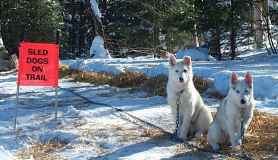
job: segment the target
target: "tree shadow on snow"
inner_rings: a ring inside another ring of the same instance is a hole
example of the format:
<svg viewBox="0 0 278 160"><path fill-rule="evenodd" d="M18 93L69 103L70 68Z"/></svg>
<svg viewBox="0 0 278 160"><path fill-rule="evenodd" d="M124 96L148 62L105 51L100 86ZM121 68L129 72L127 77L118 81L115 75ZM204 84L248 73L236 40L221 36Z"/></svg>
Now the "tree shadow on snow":
<svg viewBox="0 0 278 160"><path fill-rule="evenodd" d="M192 150L188 148L183 153L175 153L175 151L179 152L178 151L178 150L179 149L175 150L177 143L169 140L168 138L153 138L146 141L134 144L129 145L122 148L120 148L110 153L97 157L92 158L91 160L93 159L100 160L109 160L128 159L132 159L137 158L142 159L146 158L147 159L153 159L159 152L162 156L163 155L163 151L170 152L172 151L173 156L166 158L162 158L162 160L200 160L221 159L226 159L225 155L211 153L207 152ZM138 154L136 157L130 157L130 156ZM148 155L145 157L140 157L140 152L142 156ZM154 156L148 156L151 152ZM158 156L157 158L154 159L158 159Z"/></svg>
<svg viewBox="0 0 278 160"><path fill-rule="evenodd" d="M169 147L173 145L175 145L175 143L168 140L164 138L162 139L161 139L156 138L152 139L138 143L129 145L122 148L120 148L116 150L111 153L106 154L102 156L92 158L92 159L101 160L114 160L126 157L143 152L147 152L147 151L152 149L161 147L162 148Z"/></svg>
<svg viewBox="0 0 278 160"><path fill-rule="evenodd" d="M164 158L160 160L203 160L220 159L226 159L226 158L220 155L218 155L211 153L199 151L187 151L189 152L180 153L168 158Z"/></svg>

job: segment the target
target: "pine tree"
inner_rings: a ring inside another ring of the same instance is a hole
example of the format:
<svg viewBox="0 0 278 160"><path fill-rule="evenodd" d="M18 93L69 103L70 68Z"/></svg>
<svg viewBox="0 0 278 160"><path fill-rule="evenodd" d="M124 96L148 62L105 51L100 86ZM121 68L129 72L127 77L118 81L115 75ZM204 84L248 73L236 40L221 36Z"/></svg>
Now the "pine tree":
<svg viewBox="0 0 278 160"><path fill-rule="evenodd" d="M0 7L1 12L0 14L1 32L4 44L10 55L11 54L18 53L18 46L21 40L36 42L40 41L41 42L55 42L55 34L57 30L61 28L62 17L59 11L60 10L59 3L54 0L39 0L41 1L33 0L18 0L14 1L6 0L2 0Z"/></svg>

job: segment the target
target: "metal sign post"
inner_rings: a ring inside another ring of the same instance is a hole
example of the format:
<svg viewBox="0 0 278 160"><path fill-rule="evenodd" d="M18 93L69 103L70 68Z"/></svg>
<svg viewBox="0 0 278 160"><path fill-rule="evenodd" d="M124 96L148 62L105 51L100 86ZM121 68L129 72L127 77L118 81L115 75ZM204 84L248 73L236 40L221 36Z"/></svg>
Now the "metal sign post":
<svg viewBox="0 0 278 160"><path fill-rule="evenodd" d="M17 109L18 111L19 99L19 84L17 84L16 100L15 111L14 127L14 129L15 133L16 132L17 126L17 113L18 115L17 111L18 113Z"/></svg>
<svg viewBox="0 0 278 160"><path fill-rule="evenodd" d="M55 89L55 119L57 122L58 112L58 86L56 86ZM60 33L58 29L56 32L56 43L59 47L60 37Z"/></svg>
<svg viewBox="0 0 278 160"><path fill-rule="evenodd" d="M56 87L55 90L55 106L54 104L55 108L55 120L57 121L58 114L57 116L58 112L58 87Z"/></svg>

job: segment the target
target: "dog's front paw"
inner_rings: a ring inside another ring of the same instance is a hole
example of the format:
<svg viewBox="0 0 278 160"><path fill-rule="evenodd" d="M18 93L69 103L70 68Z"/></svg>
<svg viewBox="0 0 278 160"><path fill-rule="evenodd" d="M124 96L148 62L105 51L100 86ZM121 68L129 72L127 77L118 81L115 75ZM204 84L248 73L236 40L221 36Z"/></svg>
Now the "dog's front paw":
<svg viewBox="0 0 278 160"><path fill-rule="evenodd" d="M231 143L233 148L237 146L240 146L242 143L242 139L240 134L236 133L235 132L235 136L232 138L232 142Z"/></svg>
<svg viewBox="0 0 278 160"><path fill-rule="evenodd" d="M242 146L242 141L243 140L240 139L236 140L233 144L232 142L232 147L233 149L237 149L240 148L241 144Z"/></svg>
<svg viewBox="0 0 278 160"><path fill-rule="evenodd" d="M195 135L194 137L197 138L202 138L203 137L203 133L200 131L198 131Z"/></svg>
<svg viewBox="0 0 278 160"><path fill-rule="evenodd" d="M184 142L188 140L188 137L183 133L185 132L180 132L180 130L178 130L176 137Z"/></svg>
<svg viewBox="0 0 278 160"><path fill-rule="evenodd" d="M240 146L241 144L242 146L242 139L238 139L236 142L236 144Z"/></svg>
<svg viewBox="0 0 278 160"><path fill-rule="evenodd" d="M231 149L235 151L239 151L241 147L239 146L241 145L235 145L237 146L232 146L232 148Z"/></svg>
<svg viewBox="0 0 278 160"><path fill-rule="evenodd" d="M170 139L176 142L182 143L183 141L184 140L180 138L176 135L178 134L172 134L170 138L172 138Z"/></svg>

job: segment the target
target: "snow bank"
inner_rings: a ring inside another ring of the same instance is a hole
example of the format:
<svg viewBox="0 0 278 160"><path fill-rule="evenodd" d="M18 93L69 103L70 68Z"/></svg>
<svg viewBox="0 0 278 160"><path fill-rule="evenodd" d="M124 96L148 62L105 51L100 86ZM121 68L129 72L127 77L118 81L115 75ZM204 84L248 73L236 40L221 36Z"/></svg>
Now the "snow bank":
<svg viewBox="0 0 278 160"><path fill-rule="evenodd" d="M104 58L108 59L112 57L111 56L108 50L104 48L104 41L102 37L100 36L96 36L94 39L90 48L90 53L91 57L96 58Z"/></svg>
<svg viewBox="0 0 278 160"><path fill-rule="evenodd" d="M253 81L254 89L254 96L257 98L269 98L274 99L278 97L278 80L271 76L256 76L256 73L254 77L253 76L254 82ZM230 79L232 72L230 71L220 71L222 72L218 72L213 75L214 82L214 86L217 91L223 95L227 95L229 88ZM243 77L245 73L239 72L237 72L238 75L242 77ZM253 74L255 73L250 73Z"/></svg>
<svg viewBox="0 0 278 160"><path fill-rule="evenodd" d="M229 85L230 79L232 72L230 71L220 71L222 72L218 72L213 75L214 82L214 86L217 91L223 95L227 95L227 94L229 90Z"/></svg>
<svg viewBox="0 0 278 160"><path fill-rule="evenodd" d="M254 80L254 93L255 97L264 98L277 98L278 96L278 79L276 79L273 77L269 75L270 76L263 76L255 77Z"/></svg>
<svg viewBox="0 0 278 160"><path fill-rule="evenodd" d="M179 59L183 58L185 56L189 56L191 57L193 61L209 61L216 60L213 57L208 54L208 49L206 48L194 48L190 49L180 50L176 53L176 57Z"/></svg>
<svg viewBox="0 0 278 160"><path fill-rule="evenodd" d="M94 72L101 72L110 73L114 75L120 74L120 73L124 72L124 68L120 65L116 65L110 64L107 62L101 60L103 59L86 59L84 60L65 60L61 61L61 63L69 66L71 68L69 69L74 69L83 71Z"/></svg>
<svg viewBox="0 0 278 160"><path fill-rule="evenodd" d="M1 37L0 40L0 48L1 48L5 47L3 45L3 41Z"/></svg>
<svg viewBox="0 0 278 160"><path fill-rule="evenodd" d="M84 60L85 59L77 59L75 60L64 60L60 61L60 65L67 65L72 69L79 69L80 67L80 66Z"/></svg>
<svg viewBox="0 0 278 160"><path fill-rule="evenodd" d="M0 159L3 160L15 160L15 159L10 152L9 152L2 147L4 146L0 146Z"/></svg>
<svg viewBox="0 0 278 160"><path fill-rule="evenodd" d="M120 73L124 72L124 70L121 66L109 65L104 64L106 63L101 62L97 62L91 63L91 61L90 60L86 60L84 61L80 64L80 65L78 69L82 70L83 71L99 72L103 72L110 73L114 75L120 74Z"/></svg>
<svg viewBox="0 0 278 160"><path fill-rule="evenodd" d="M134 67L129 67L128 70L132 72L139 72L143 73L149 77L155 77L161 75L168 75L168 63L167 65L164 63L162 63L158 65L153 67L146 67L148 68L144 67L140 68Z"/></svg>
<svg viewBox="0 0 278 160"><path fill-rule="evenodd" d="M218 70L211 68L201 66L203 67L201 67L195 66L197 67L193 67L193 71L194 75L195 75L206 78L212 78L212 75L218 72ZM194 61L193 64L194 66Z"/></svg>

